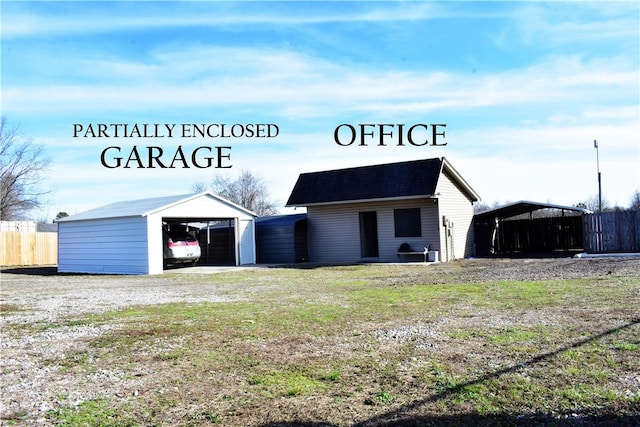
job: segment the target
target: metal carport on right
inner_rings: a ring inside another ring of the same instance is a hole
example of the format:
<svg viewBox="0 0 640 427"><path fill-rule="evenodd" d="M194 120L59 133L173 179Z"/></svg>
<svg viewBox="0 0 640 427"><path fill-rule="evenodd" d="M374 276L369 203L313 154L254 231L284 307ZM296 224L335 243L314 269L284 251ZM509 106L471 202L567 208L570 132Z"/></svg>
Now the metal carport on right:
<svg viewBox="0 0 640 427"><path fill-rule="evenodd" d="M486 211L474 215L475 252L477 256L517 255L522 254L555 256L584 250L583 237L583 222L582 215L591 211L577 207L527 201L520 201Z"/></svg>

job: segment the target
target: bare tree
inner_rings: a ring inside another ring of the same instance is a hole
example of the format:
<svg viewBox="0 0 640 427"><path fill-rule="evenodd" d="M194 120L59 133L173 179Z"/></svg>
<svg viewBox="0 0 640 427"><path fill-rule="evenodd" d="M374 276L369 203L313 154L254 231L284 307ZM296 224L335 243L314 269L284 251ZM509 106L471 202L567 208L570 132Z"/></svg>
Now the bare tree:
<svg viewBox="0 0 640 427"><path fill-rule="evenodd" d="M200 193L204 192L208 190L207 185L205 182L196 182L192 184L191 189L193 193Z"/></svg>
<svg viewBox="0 0 640 427"><path fill-rule="evenodd" d="M600 208L599 198L597 194L589 197L586 201L578 204L577 206L580 207L585 208L593 212L598 212ZM603 195L602 200L602 211L610 210L610 205L607 199Z"/></svg>
<svg viewBox="0 0 640 427"><path fill-rule="evenodd" d="M488 203L484 202L478 202L473 205L474 209L474 213L479 213L487 211L491 209L490 205Z"/></svg>
<svg viewBox="0 0 640 427"><path fill-rule="evenodd" d="M21 135L19 127L10 125L4 115L0 120L0 217L4 220L13 220L18 219L29 211L42 205L42 197L49 192L40 189L44 179L43 175L51 161L46 157L43 146L34 144L32 140Z"/></svg>
<svg viewBox="0 0 640 427"><path fill-rule="evenodd" d="M500 203L496 201L495 201L491 204L482 201L474 204L474 212L475 214L498 208L502 206L504 205ZM503 204L507 204L510 202L507 202Z"/></svg>
<svg viewBox="0 0 640 427"><path fill-rule="evenodd" d="M58 212L55 218L56 220L64 218L69 216L69 214L68 213L64 211L59 211L61 212Z"/></svg>
<svg viewBox="0 0 640 427"><path fill-rule="evenodd" d="M277 214L278 212L277 204L269 198L268 191L266 186L261 178L248 171L241 171L240 175L235 178L225 178L217 175L208 186L203 182L193 184L191 189L195 192L202 192L208 189L214 193L234 203L254 212L260 216L265 216Z"/></svg>
<svg viewBox="0 0 640 427"><path fill-rule="evenodd" d="M640 190L636 190L633 195L631 199L630 208L632 210L640 210Z"/></svg>

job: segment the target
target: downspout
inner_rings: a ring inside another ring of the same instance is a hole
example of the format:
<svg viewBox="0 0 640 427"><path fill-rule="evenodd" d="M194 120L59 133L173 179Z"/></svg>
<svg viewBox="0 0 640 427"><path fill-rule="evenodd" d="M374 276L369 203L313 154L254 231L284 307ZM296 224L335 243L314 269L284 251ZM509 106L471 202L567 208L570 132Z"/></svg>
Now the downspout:
<svg viewBox="0 0 640 427"><path fill-rule="evenodd" d="M442 225L444 229L445 251L446 257L445 261L449 261L449 257L448 238L448 227L447 223L446 216L442 215Z"/></svg>

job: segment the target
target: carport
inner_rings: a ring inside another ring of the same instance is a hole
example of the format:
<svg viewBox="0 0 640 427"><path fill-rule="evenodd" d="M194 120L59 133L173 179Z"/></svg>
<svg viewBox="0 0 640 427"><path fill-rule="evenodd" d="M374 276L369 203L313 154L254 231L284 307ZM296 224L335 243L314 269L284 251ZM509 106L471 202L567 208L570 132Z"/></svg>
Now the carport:
<svg viewBox="0 0 640 427"><path fill-rule="evenodd" d="M162 224L182 224L189 230L193 226L224 220L233 225L233 240L230 245L231 254L228 259L233 259L235 265L256 264L255 223L256 214L210 192L182 195L118 202L57 220L58 224L58 272L68 272L109 274L159 274L163 272Z"/></svg>
<svg viewBox="0 0 640 427"><path fill-rule="evenodd" d="M591 212L585 209L577 207L527 201L520 201L476 214L474 218L475 248L477 256L527 254L556 254L583 250L583 235L582 214Z"/></svg>

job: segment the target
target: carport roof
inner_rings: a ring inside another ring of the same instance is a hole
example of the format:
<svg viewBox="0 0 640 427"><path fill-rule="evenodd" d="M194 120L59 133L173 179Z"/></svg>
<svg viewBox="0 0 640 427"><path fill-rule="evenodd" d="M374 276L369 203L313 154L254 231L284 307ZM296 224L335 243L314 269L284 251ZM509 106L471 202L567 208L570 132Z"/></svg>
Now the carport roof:
<svg viewBox="0 0 640 427"><path fill-rule="evenodd" d="M307 214L304 213L300 214L290 214L269 216L263 217L256 219L256 223L272 226L282 226L293 225L299 221L307 218Z"/></svg>
<svg viewBox="0 0 640 427"><path fill-rule="evenodd" d="M481 220L492 220L495 218L502 219L512 217L542 209L551 209L566 210L583 213L591 213L589 210L573 206L568 206L528 201L519 201L476 214L474 217L476 221Z"/></svg>
<svg viewBox="0 0 640 427"><path fill-rule="evenodd" d="M143 199L117 202L113 203L63 218L55 220L55 222L66 222L87 220L115 218L139 216L147 216L175 205L181 203L203 196L208 196L227 204L237 209L256 217L256 214L219 196L209 192L194 194L186 194Z"/></svg>

